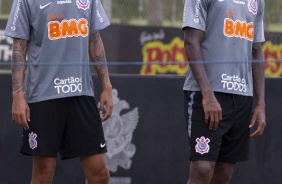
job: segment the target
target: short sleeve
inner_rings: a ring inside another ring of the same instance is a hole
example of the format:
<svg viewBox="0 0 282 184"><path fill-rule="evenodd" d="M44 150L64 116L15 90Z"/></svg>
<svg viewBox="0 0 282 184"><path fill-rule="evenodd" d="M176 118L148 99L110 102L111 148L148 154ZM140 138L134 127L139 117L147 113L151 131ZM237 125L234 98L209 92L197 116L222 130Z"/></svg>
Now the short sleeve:
<svg viewBox="0 0 282 184"><path fill-rule="evenodd" d="M92 7L91 17L90 28L90 33L92 34L101 30L110 25L110 23L107 17L103 7L100 1L101 0L96 0L92 2L94 3Z"/></svg>
<svg viewBox="0 0 282 184"><path fill-rule="evenodd" d="M27 40L31 39L30 38L30 26L31 28L30 21L30 10L28 4L28 0L14 0L10 14L6 27L4 34L6 36L15 38L19 38Z"/></svg>
<svg viewBox="0 0 282 184"><path fill-rule="evenodd" d="M184 0L184 4L183 19L182 29L184 29L186 27L191 27L197 29L199 29L205 31L206 27L206 21L208 9L208 0Z"/></svg>
<svg viewBox="0 0 282 184"><path fill-rule="evenodd" d="M258 9L259 7L259 9L255 19L254 26L254 38L253 42L257 43L258 42L263 42L265 41L264 32L264 24L263 20L264 16L264 9L265 5L264 4L264 0L260 0L259 2L260 2Z"/></svg>

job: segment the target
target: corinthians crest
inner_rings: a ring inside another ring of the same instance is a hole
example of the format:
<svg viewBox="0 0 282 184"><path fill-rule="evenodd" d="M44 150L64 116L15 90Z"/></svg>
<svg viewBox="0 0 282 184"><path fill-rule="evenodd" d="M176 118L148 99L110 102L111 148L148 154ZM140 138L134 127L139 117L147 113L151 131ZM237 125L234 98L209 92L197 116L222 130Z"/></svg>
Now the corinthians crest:
<svg viewBox="0 0 282 184"><path fill-rule="evenodd" d="M255 16L257 14L258 8L257 0L248 0L249 2L248 1L248 6L249 12L253 13Z"/></svg>
<svg viewBox="0 0 282 184"><path fill-rule="evenodd" d="M76 0L77 7L80 9L87 10L85 9L89 9L90 5L90 1L88 0Z"/></svg>
<svg viewBox="0 0 282 184"><path fill-rule="evenodd" d="M109 170L113 172L116 172L119 166L125 169L129 169L132 163L131 159L134 155L136 151L136 146L131 143L132 139L133 133L138 123L139 116L138 112L138 108L134 108L134 109L128 112L129 104L124 100L120 100L118 97L118 91L114 88L112 93L113 97L113 110L111 118L103 122L103 127L108 151L106 154Z"/></svg>
<svg viewBox="0 0 282 184"><path fill-rule="evenodd" d="M210 148L211 147L207 144L211 141L210 140L209 138L205 138L204 136L201 136L201 138L197 138L196 140L197 144L195 146L196 153L197 152L201 154L208 153Z"/></svg>

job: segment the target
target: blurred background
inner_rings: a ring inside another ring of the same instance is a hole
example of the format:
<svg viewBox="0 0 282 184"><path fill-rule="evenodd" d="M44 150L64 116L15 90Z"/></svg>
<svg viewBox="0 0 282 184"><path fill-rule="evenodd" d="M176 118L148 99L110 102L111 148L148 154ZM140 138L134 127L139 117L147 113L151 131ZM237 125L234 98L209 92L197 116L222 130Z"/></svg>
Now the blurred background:
<svg viewBox="0 0 282 184"><path fill-rule="evenodd" d="M101 0L101 1L108 16L112 23L143 26L160 26L177 27L181 27L182 20L183 6L183 0ZM265 0L265 30L270 31L277 31L282 32L282 0ZM0 0L0 18L7 18L9 14L12 4L12 0Z"/></svg>
<svg viewBox="0 0 282 184"><path fill-rule="evenodd" d="M151 75L162 74L185 75L188 70L187 60L183 46L183 33L181 29L183 8L183 0L101 0L107 15L111 22L111 26L100 32L104 42L110 73L115 74L132 74ZM265 0L265 15L264 19L266 40L263 44L263 50L265 58L265 76L282 76L282 66L280 61L282 58L282 0ZM12 0L0 0L0 72L9 72L9 64L11 57L11 51L12 39L3 36L6 23L12 4Z"/></svg>
<svg viewBox="0 0 282 184"><path fill-rule="evenodd" d="M181 29L183 9L183 0L101 0L108 18L111 22L111 26L100 32L104 42L110 73L115 74L132 74L151 75L162 74L185 75L188 70L187 60L183 46L183 33ZM265 76L282 76L282 66L280 61L282 57L282 0L265 0L265 18L264 16L266 42L262 45L265 58ZM9 72L9 64L11 57L11 51L12 39L4 36L4 30L13 0L0 0L0 72Z"/></svg>
<svg viewBox="0 0 282 184"><path fill-rule="evenodd" d="M183 107L183 93L182 89L184 77L188 70L187 60L183 46L183 31L181 30L183 9L183 0L101 0L107 15L111 22L111 26L101 31L101 34L105 48L113 87L113 99L114 103L113 116L103 124L108 149L107 158L111 175L111 184L185 184L188 178L189 154ZM266 92L265 98L266 104L267 127L263 136L251 140L251 157L249 162L238 164L238 168L234 172L231 184L281 184L282 147L280 139L282 135L282 124L280 119L282 99L282 0L265 0L265 36L266 40L262 45L265 60ZM31 176L31 159L20 154L18 150L21 144L21 128L11 120L12 88L11 84L10 65L12 54L12 39L4 36L4 32L13 0L0 0L0 155L0 184L28 184ZM57 165L54 184L85 184L85 179L78 160L70 159ZM96 95L101 93L101 88L96 75L93 75ZM226 48L222 48L223 54ZM97 103L100 95L97 95ZM254 0L243 0L246 2Z"/></svg>

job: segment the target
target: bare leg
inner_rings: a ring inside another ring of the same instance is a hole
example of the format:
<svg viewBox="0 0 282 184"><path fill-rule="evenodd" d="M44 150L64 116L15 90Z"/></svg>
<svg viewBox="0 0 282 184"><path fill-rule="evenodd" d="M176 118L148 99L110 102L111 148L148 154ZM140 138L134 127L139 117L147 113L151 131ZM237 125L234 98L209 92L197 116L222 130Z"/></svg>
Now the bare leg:
<svg viewBox="0 0 282 184"><path fill-rule="evenodd" d="M55 169L56 165L56 158L54 157L50 157L34 156L33 158L33 162L32 179L31 184L51 184L53 179Z"/></svg>
<svg viewBox="0 0 282 184"><path fill-rule="evenodd" d="M108 184L109 182L109 171L107 166L105 154L96 154L98 155L94 155L80 158L84 172L86 176L88 183L89 184Z"/></svg>
<svg viewBox="0 0 282 184"><path fill-rule="evenodd" d="M210 184L228 184L230 181L233 171L235 164L229 163L217 162L215 166L215 167L212 179Z"/></svg>
<svg viewBox="0 0 282 184"><path fill-rule="evenodd" d="M215 166L215 162L207 161L192 161L190 164L190 170L188 184L209 184L211 180L213 173L213 172Z"/></svg>

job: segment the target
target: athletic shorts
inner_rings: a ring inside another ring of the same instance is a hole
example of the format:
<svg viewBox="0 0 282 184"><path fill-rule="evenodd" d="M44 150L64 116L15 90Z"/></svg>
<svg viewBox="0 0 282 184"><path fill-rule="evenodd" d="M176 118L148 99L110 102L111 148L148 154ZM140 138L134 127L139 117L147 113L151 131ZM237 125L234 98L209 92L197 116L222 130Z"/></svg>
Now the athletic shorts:
<svg viewBox="0 0 282 184"><path fill-rule="evenodd" d="M59 152L61 155L61 159L66 159L70 158L88 156L106 152L107 150L101 120L95 99L94 97L86 96L77 96L73 97L70 97L50 100L29 104L30 110L30 115L29 130L23 130L23 142L21 150L22 153L28 155L39 156L56 157Z"/></svg>
<svg viewBox="0 0 282 184"><path fill-rule="evenodd" d="M202 104L202 95L200 91L193 92L189 91L185 91L185 106L186 122L190 146L190 160L193 161L201 160L218 162L233 163L248 160L249 150L249 138L250 132L249 125L251 120L252 106L252 97L239 95L215 92L215 95L222 109L222 119L219 123L217 130L209 130L209 124L205 124L205 116Z"/></svg>

